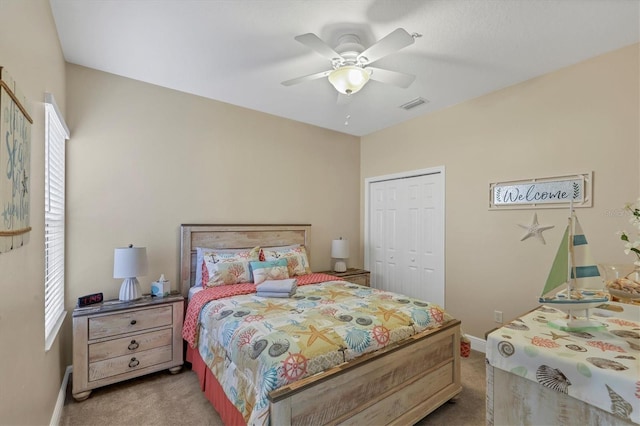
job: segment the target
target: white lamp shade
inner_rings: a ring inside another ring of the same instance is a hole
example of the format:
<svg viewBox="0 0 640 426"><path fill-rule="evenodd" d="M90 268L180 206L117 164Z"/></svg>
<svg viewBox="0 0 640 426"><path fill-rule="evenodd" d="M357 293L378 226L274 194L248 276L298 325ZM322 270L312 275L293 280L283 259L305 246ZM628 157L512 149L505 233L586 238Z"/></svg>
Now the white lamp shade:
<svg viewBox="0 0 640 426"><path fill-rule="evenodd" d="M344 94L353 94L359 91L368 81L370 76L369 72L360 67L354 66L344 66L336 69L329 74L328 79L337 91Z"/></svg>
<svg viewBox="0 0 640 426"><path fill-rule="evenodd" d="M349 245L348 240L340 239L338 240L333 240L331 248L331 257L338 259L345 259L349 257Z"/></svg>
<svg viewBox="0 0 640 426"><path fill-rule="evenodd" d="M127 247L125 248L116 248L114 251L114 267L113 278L131 278L146 275L148 271L147 254L145 247Z"/></svg>

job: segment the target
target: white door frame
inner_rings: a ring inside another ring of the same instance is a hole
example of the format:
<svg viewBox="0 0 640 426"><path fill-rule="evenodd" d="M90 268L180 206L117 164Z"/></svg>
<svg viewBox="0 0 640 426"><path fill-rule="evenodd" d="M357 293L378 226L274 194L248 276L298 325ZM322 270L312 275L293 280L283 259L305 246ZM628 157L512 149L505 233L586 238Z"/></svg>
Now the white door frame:
<svg viewBox="0 0 640 426"><path fill-rule="evenodd" d="M365 178L364 201L364 269L370 270L369 260L370 252L369 248L370 230L370 195L371 185L378 182L398 179L415 177L424 175L435 174L441 174L442 178L441 197L440 201L442 206L443 212L441 220L442 231L442 239L440 248L442 251L442 262L443 284L446 283L446 272L445 267L446 263L445 254L445 242L446 238L445 219L446 214L445 207L445 166L439 166L435 167L403 172L380 176Z"/></svg>

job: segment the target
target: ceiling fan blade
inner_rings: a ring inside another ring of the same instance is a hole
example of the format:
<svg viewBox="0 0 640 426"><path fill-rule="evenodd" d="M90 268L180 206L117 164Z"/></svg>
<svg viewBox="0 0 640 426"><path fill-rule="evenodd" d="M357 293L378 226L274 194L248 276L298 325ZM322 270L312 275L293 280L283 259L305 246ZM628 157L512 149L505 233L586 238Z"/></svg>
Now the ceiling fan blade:
<svg viewBox="0 0 640 426"><path fill-rule="evenodd" d="M300 83L313 80L318 79L325 77L326 77L334 70L327 70L325 71L300 77L285 81L284 80L281 84L285 86L289 86Z"/></svg>
<svg viewBox="0 0 640 426"><path fill-rule="evenodd" d="M415 80L415 76L413 75L403 73L379 68L371 67L366 67L365 70L369 70L371 72L370 79L384 83L394 85L403 88L407 88Z"/></svg>
<svg viewBox="0 0 640 426"><path fill-rule="evenodd" d="M329 46L316 35L312 33L307 33L295 37L296 40L310 48L314 50L321 55L326 58L333 61L333 60L340 59L342 56Z"/></svg>
<svg viewBox="0 0 640 426"><path fill-rule="evenodd" d="M364 63L372 63L384 57L414 43L415 42L414 38L407 31L402 28L398 28L358 55L358 60Z"/></svg>

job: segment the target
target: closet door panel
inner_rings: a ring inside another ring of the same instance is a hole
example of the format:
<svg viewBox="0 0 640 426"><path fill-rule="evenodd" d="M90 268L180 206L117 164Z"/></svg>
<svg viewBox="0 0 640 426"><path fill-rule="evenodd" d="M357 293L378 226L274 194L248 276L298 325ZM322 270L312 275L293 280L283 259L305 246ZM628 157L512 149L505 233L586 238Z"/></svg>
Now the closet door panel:
<svg viewBox="0 0 640 426"><path fill-rule="evenodd" d="M385 213L384 236L385 260L385 277L382 289L390 291L395 291L402 286L401 276L402 272L400 266L403 254L401 248L403 243L402 238L402 216L403 210L401 192L402 186L396 181L389 181L385 183Z"/></svg>
<svg viewBox="0 0 640 426"><path fill-rule="evenodd" d="M369 243L370 247L370 285L374 288L383 288L384 282L385 267L384 267L386 255L384 245L384 238L385 212L386 208L385 201L385 186L384 182L379 182L371 185L370 192L371 201L370 212L371 222L370 226L371 230Z"/></svg>
<svg viewBox="0 0 640 426"><path fill-rule="evenodd" d="M421 232L422 224L420 204L420 187L415 177L403 181L406 187L405 194L405 222L403 225L405 229L403 241L403 250L404 280L401 292L406 295L411 297L420 298L420 291L419 287L421 272L420 264Z"/></svg>
<svg viewBox="0 0 640 426"><path fill-rule="evenodd" d="M398 263L401 259L402 254L398 252L398 211L395 209L388 209L385 213L384 239L385 257L384 267L386 271L383 288L385 290L389 290L393 291L399 281L399 272Z"/></svg>
<svg viewBox="0 0 640 426"><path fill-rule="evenodd" d="M442 242L444 234L441 224L443 220L443 213L442 196L440 188L440 175L427 175L421 177L420 188L421 186L420 206L422 227L419 240L421 244L420 253L420 264L422 273L420 278L421 298L444 306L444 273L443 269L444 259L444 247Z"/></svg>

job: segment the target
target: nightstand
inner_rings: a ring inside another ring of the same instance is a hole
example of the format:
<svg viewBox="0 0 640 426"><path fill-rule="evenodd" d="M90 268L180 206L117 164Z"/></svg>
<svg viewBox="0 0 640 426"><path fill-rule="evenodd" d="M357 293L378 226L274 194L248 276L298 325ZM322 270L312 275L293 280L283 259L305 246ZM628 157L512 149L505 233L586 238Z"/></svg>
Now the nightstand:
<svg viewBox="0 0 640 426"><path fill-rule="evenodd" d="M182 330L184 310L184 297L178 294L160 298L156 297L146 296L138 300L125 302L114 300L84 307L76 307L73 313L73 397L80 402L89 397L93 389L168 368L174 374L180 371L183 364Z"/></svg>
<svg viewBox="0 0 640 426"><path fill-rule="evenodd" d="M353 283L365 286L370 286L370 272L366 270L361 269L349 268L346 272L324 271L320 272L331 275L332 275L346 280Z"/></svg>

